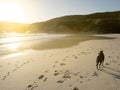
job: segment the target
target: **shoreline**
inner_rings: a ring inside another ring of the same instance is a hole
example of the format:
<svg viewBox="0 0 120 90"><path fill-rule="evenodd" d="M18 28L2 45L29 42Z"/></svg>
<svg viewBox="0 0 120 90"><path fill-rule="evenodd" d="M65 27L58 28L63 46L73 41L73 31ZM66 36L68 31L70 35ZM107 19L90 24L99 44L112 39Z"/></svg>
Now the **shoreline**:
<svg viewBox="0 0 120 90"><path fill-rule="evenodd" d="M59 36L55 35L50 35L50 37L49 39L49 35L47 36L48 37L42 36L46 38L38 38L35 40L30 40L25 42L21 41L21 42L18 41L19 44L20 43L22 44L16 48L18 49L14 50L11 49L10 51L8 48L8 51L1 51L1 54L0 55L6 55L12 53L22 52L22 51L31 49L36 50L41 50L52 49L67 48L74 46L82 42L91 40L110 39L116 39L114 38L113 38L102 36L93 35L89 34L91 35L87 34L71 34L67 35L63 34L64 35L57 35ZM13 45L14 47L14 44L17 44L17 41L16 43L2 45L1 47L6 48L3 46L9 47L9 45Z"/></svg>

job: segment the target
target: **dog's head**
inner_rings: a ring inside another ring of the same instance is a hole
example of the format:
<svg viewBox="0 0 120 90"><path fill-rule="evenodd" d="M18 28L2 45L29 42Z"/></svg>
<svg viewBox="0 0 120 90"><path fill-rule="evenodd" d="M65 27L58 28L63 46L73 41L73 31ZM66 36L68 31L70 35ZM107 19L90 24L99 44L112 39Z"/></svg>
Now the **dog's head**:
<svg viewBox="0 0 120 90"><path fill-rule="evenodd" d="M103 52L103 50L101 50L98 54L104 53Z"/></svg>

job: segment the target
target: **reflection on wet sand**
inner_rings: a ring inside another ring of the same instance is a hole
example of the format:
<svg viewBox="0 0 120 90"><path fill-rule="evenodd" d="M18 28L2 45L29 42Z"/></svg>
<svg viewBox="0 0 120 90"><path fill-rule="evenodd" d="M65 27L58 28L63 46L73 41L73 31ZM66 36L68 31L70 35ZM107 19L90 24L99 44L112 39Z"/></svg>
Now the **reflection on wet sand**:
<svg viewBox="0 0 120 90"><path fill-rule="evenodd" d="M52 37L51 39L51 35L44 38L40 38L40 37L36 39L32 39L33 38L31 37L35 38L34 36L30 37L32 36L27 37L29 36L25 37L24 35L25 40L25 42L23 38L24 37L10 37L9 41L7 42L13 42L11 43L10 43L2 45L3 49L4 48L3 52L7 54L8 53L22 51L20 50L32 49L39 50L50 49L65 48L73 46L79 44L81 42L89 40L93 40L104 39L113 39L115 38L111 38L100 36L84 35L79 34L77 35L67 35L63 37L62 35L61 38L58 34L58 37L56 34L56 37ZM27 39L30 38L31 38L31 39Z"/></svg>
<svg viewBox="0 0 120 90"><path fill-rule="evenodd" d="M96 40L109 39L113 39L115 38L111 38L100 36L85 35L70 35L68 36L62 37L49 39L47 38L43 40L42 39L34 40L35 41L24 42L20 48L18 49L23 49L21 50L28 49L42 50L47 49L52 49L65 48L73 46L79 44L81 42L91 40Z"/></svg>

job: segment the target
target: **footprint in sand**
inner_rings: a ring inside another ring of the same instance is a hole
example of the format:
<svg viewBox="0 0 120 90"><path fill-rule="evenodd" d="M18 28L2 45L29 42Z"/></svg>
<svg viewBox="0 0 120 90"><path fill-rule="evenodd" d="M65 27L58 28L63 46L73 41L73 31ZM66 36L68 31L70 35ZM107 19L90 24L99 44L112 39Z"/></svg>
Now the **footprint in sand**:
<svg viewBox="0 0 120 90"><path fill-rule="evenodd" d="M46 76L42 75L41 76L40 75L38 79L42 79Z"/></svg>
<svg viewBox="0 0 120 90"><path fill-rule="evenodd" d="M45 83L48 78L47 77L43 80Z"/></svg>
<svg viewBox="0 0 120 90"><path fill-rule="evenodd" d="M75 76L79 75L77 74L79 73L74 73Z"/></svg>
<svg viewBox="0 0 120 90"><path fill-rule="evenodd" d="M32 90L37 87L39 86L37 85L34 86L30 89Z"/></svg>
<svg viewBox="0 0 120 90"><path fill-rule="evenodd" d="M71 76L69 74L65 74L63 77L63 78L67 78L71 79Z"/></svg>
<svg viewBox="0 0 120 90"><path fill-rule="evenodd" d="M6 76L4 76L3 79L4 81L6 78Z"/></svg>
<svg viewBox="0 0 120 90"><path fill-rule="evenodd" d="M67 65L64 63L59 64L62 66Z"/></svg>
<svg viewBox="0 0 120 90"><path fill-rule="evenodd" d="M108 57L111 58L111 56Z"/></svg>
<svg viewBox="0 0 120 90"><path fill-rule="evenodd" d="M31 84L27 86L28 90L32 90L36 88L37 87L39 86L37 85L31 85Z"/></svg>
<svg viewBox="0 0 120 90"><path fill-rule="evenodd" d="M8 72L7 75L8 77L10 74L10 72Z"/></svg>
<svg viewBox="0 0 120 90"><path fill-rule="evenodd" d="M80 83L83 83L83 81L80 81Z"/></svg>
<svg viewBox="0 0 120 90"><path fill-rule="evenodd" d="M105 65L111 65L109 63L105 63Z"/></svg>
<svg viewBox="0 0 120 90"><path fill-rule="evenodd" d="M49 71L50 70L46 70L45 73L48 73Z"/></svg>
<svg viewBox="0 0 120 90"><path fill-rule="evenodd" d="M26 86L29 88L30 88L34 85L29 84L31 85Z"/></svg>
<svg viewBox="0 0 120 90"><path fill-rule="evenodd" d="M63 80L59 80L59 81L56 82L58 83L63 83L64 81Z"/></svg>
<svg viewBox="0 0 120 90"><path fill-rule="evenodd" d="M55 63L58 63L58 61L55 61Z"/></svg>
<svg viewBox="0 0 120 90"><path fill-rule="evenodd" d="M80 75L80 78L83 79L83 77L84 76Z"/></svg>
<svg viewBox="0 0 120 90"><path fill-rule="evenodd" d="M77 72L77 74L80 74L80 72Z"/></svg>
<svg viewBox="0 0 120 90"><path fill-rule="evenodd" d="M36 88L37 86L38 88L38 84L36 82L35 80L33 84L29 84L27 87L28 90L32 90ZM46 82L48 78L43 75L41 75L37 78L41 80L43 79L43 82ZM37 79L37 81L38 81L38 80Z"/></svg>
<svg viewBox="0 0 120 90"><path fill-rule="evenodd" d="M72 85L69 85L69 87L72 87Z"/></svg>
<svg viewBox="0 0 120 90"><path fill-rule="evenodd" d="M3 81L4 80L10 75L10 72L8 72L6 76L3 77Z"/></svg>
<svg viewBox="0 0 120 90"><path fill-rule="evenodd" d="M40 75L38 79L43 79L44 83L48 78L43 75L40 76ZM43 78L44 78L44 79Z"/></svg>
<svg viewBox="0 0 120 90"><path fill-rule="evenodd" d="M55 68L55 65L53 65L53 68Z"/></svg>
<svg viewBox="0 0 120 90"><path fill-rule="evenodd" d="M16 68L12 70L14 71L13 72L17 71L17 68Z"/></svg>
<svg viewBox="0 0 120 90"><path fill-rule="evenodd" d="M75 56L74 58L77 59L79 57Z"/></svg>
<svg viewBox="0 0 120 90"><path fill-rule="evenodd" d="M86 52L81 52L81 54L84 54Z"/></svg>
<svg viewBox="0 0 120 90"><path fill-rule="evenodd" d="M58 76L60 73L59 72L55 72L54 75L54 76Z"/></svg>
<svg viewBox="0 0 120 90"><path fill-rule="evenodd" d="M91 76L98 76L98 73L97 72L93 72L93 75Z"/></svg>

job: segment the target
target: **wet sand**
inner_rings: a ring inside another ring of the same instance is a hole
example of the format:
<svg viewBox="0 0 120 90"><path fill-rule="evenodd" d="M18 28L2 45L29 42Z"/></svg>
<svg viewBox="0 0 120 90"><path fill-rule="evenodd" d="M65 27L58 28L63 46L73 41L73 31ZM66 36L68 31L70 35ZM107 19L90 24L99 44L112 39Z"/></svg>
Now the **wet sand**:
<svg viewBox="0 0 120 90"><path fill-rule="evenodd" d="M36 40L28 42L30 43L34 43L29 45L27 43L27 46L22 46L18 49L23 49L21 50L28 49L42 50L49 49L53 49L66 48L71 47L80 43L81 42L87 41L90 40L99 40L103 39L101 40L106 39L115 39L113 38L102 36L95 36L87 34L88 35L84 34L76 34L78 35L74 34L76 35L72 34L74 35L70 34L72 35L66 35L68 36L53 38L51 39L47 38L43 40L45 41L41 42L41 40Z"/></svg>

